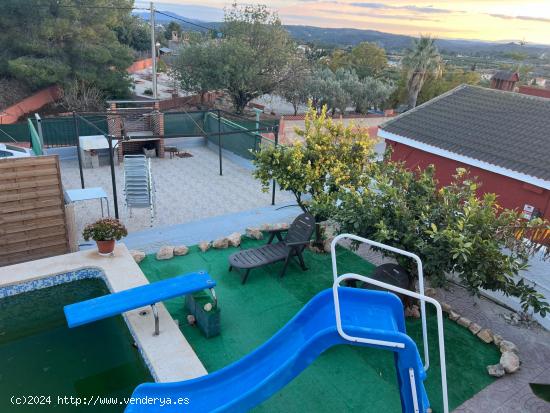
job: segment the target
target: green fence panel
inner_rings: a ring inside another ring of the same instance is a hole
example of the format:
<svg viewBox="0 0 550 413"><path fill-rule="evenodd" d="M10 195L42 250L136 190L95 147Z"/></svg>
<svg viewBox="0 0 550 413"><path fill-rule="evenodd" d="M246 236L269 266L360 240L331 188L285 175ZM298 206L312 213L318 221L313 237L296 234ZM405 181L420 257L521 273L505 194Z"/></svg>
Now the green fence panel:
<svg viewBox="0 0 550 413"><path fill-rule="evenodd" d="M5 142L29 142L29 127L27 122L21 122L17 123L4 125L0 125L0 142L4 143Z"/></svg>
<svg viewBox="0 0 550 413"><path fill-rule="evenodd" d="M277 119L262 120L258 123L252 119L244 119L240 117L232 116L226 113L222 113L222 118L224 118L243 127L243 128L248 130L263 129L267 130L275 127L279 125L279 120Z"/></svg>
<svg viewBox="0 0 550 413"><path fill-rule="evenodd" d="M194 136L204 136L205 133L204 128L204 117L206 112L193 112L189 113L173 112L166 112L164 115L164 121L165 137L169 138L171 137Z"/></svg>
<svg viewBox="0 0 550 413"><path fill-rule="evenodd" d="M76 138L74 128L74 121L73 117L57 117L55 118L46 118L42 120L42 131L45 146L72 146L76 145ZM98 115L96 116L85 116L84 118L99 128L101 132L86 122L81 119L78 120L78 136L99 135L103 133L108 133L107 119L105 115Z"/></svg>
<svg viewBox="0 0 550 413"><path fill-rule="evenodd" d="M228 150L246 159L254 159L253 152L259 150L259 146L261 142L261 136L253 132L246 132L247 128L227 119L221 117L220 130L221 134L231 132L231 134L221 135L221 144L223 149ZM218 116L210 112L206 117L205 122L205 129L208 134L207 136L209 141L218 145Z"/></svg>
<svg viewBox="0 0 550 413"><path fill-rule="evenodd" d="M74 122L72 116L65 117L43 118L41 122L44 144L44 146L67 146L76 145L76 140L74 130ZM26 121L13 124L4 125L0 125L0 142L13 142L13 140L20 142L29 142L29 123ZM108 132L106 115L97 115L95 116L85 116L86 119L101 129L104 133ZM79 121L79 135L81 136L102 134L98 130L80 119ZM38 129L36 119L29 118L36 130Z"/></svg>

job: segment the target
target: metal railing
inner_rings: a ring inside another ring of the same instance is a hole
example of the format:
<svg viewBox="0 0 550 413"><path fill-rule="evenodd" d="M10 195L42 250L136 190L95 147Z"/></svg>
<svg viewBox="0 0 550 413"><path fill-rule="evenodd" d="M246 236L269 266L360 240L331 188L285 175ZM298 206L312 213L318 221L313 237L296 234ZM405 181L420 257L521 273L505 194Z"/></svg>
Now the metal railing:
<svg viewBox="0 0 550 413"><path fill-rule="evenodd" d="M404 343L362 338L348 335L343 329L341 320L341 316L338 292L338 288L342 281L353 279L357 280L401 294L427 302L435 306L437 315L439 352L440 356L441 379L443 400L444 413L448 413L449 409L448 404L447 380L444 341L442 308L438 301L430 297L415 293L408 290L361 275L351 273L347 273L337 277L333 284L333 293L335 308L337 330L341 337L349 341L394 348L405 348Z"/></svg>
<svg viewBox="0 0 550 413"><path fill-rule="evenodd" d="M405 256L414 259L417 265L420 295L424 296L425 291L424 286L423 266L421 260L416 254L361 237L351 234L340 234L334 238L331 244L332 265L334 281L338 277L337 266L335 255L335 247L339 240L346 239L350 239L372 246ZM429 354L427 334L427 328L425 306L425 300L420 298L421 310L422 330L424 350L424 368L426 372L429 368Z"/></svg>
<svg viewBox="0 0 550 413"><path fill-rule="evenodd" d="M425 304L427 302L435 306L437 313L438 336L441 370L442 389L444 409L445 413L448 413L448 401L446 371L443 325L443 319L441 305L434 299L424 295L424 284L422 263L420 259L416 254L351 234L340 234L334 238L331 244L331 257L333 273L333 290L335 309L337 330L341 337L349 341L395 348L404 348L404 344L395 342L354 337L346 334L342 327L338 290L341 282L345 280L352 279L358 280L401 294L418 299L421 305L422 330L424 353L424 370L427 371L429 367L429 353ZM419 285L420 293L413 292L405 289L364 276L356 274L351 274L338 275L336 255L336 244L343 239L351 239L372 246L409 257L416 260L419 278Z"/></svg>

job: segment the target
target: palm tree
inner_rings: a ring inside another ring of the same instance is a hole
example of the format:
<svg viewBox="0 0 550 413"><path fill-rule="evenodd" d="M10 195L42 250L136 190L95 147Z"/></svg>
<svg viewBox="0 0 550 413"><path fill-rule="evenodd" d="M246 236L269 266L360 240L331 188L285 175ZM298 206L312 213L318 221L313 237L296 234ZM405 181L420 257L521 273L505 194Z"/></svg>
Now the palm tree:
<svg viewBox="0 0 550 413"><path fill-rule="evenodd" d="M435 43L435 39L430 36L422 36L418 39L414 39L412 48L408 50L402 61L403 68L407 71L407 100L408 108L411 109L416 106L417 99L420 92L426 79L430 75L440 76L441 72L441 56Z"/></svg>

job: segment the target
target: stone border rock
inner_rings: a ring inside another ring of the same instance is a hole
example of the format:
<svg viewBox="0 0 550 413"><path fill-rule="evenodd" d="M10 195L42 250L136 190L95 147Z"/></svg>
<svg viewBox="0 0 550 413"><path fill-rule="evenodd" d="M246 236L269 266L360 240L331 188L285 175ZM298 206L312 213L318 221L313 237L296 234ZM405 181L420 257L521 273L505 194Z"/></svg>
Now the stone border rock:
<svg viewBox="0 0 550 413"><path fill-rule="evenodd" d="M249 238L257 240L259 240L263 239L263 234L261 230L259 228L255 227L248 227L247 229L246 227L245 235Z"/></svg>
<svg viewBox="0 0 550 413"><path fill-rule="evenodd" d="M144 251L138 250L130 250L129 252L132 257L137 264L138 264L145 259L146 255Z"/></svg>
<svg viewBox="0 0 550 413"><path fill-rule="evenodd" d="M175 246L168 245L160 247L156 255L156 260L167 260L171 259L175 256L182 256L188 254L189 250L188 246L183 245Z"/></svg>
<svg viewBox="0 0 550 413"><path fill-rule="evenodd" d="M462 316L447 303L440 302L443 312L447 314L449 319L466 328L474 335L482 341L487 344L493 343L499 349L502 354L498 364L486 366L488 374L494 377L501 377L507 374L511 374L519 370L521 363L519 356L519 351L516 345L510 341L504 340L499 334L494 334L492 330L479 325L465 317Z"/></svg>
<svg viewBox="0 0 550 413"><path fill-rule="evenodd" d="M198 247L203 253L211 248L222 249L230 247L240 247L242 240L242 233L235 232L225 237L221 237L213 241L202 241L198 243ZM156 260L167 260L171 259L175 256L182 256L187 255L190 248L184 245L177 246L165 245L160 248L156 254ZM263 232L258 228L246 228L246 236L250 238L258 240L263 239ZM145 258L145 254L143 251L134 250L130 252L138 264ZM278 224L265 224L261 227L267 230L272 229L288 228L288 224L284 223Z"/></svg>
<svg viewBox="0 0 550 413"><path fill-rule="evenodd" d="M156 255L156 259L159 260L168 260L173 258L174 256L174 246L162 246L158 251Z"/></svg>
<svg viewBox="0 0 550 413"><path fill-rule="evenodd" d="M174 252L174 256L183 256L188 254L189 250L189 248L188 247L184 245L182 245L174 247L173 254Z"/></svg>
<svg viewBox="0 0 550 413"><path fill-rule="evenodd" d="M202 241L198 243L198 247L203 253L211 248L222 249L230 247L240 247L242 240L242 234L238 232L234 232L227 236L219 238L213 241ZM289 223L277 223L275 224L263 224L259 227L247 227L244 235L251 239L260 240L264 237L263 231L267 231L275 229L289 229ZM160 248L156 254L156 260L167 260L171 259L175 256L182 256L188 254L189 248L184 245L177 246L165 245ZM138 264L145 258L145 254L143 251L134 250L130 252Z"/></svg>

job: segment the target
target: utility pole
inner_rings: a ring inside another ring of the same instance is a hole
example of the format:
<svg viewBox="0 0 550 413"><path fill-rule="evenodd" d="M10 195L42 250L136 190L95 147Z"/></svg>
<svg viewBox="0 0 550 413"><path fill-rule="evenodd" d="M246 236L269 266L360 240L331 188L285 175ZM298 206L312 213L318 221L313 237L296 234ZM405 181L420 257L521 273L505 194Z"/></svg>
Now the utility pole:
<svg viewBox="0 0 550 413"><path fill-rule="evenodd" d="M279 125L276 125L274 131L274 143L275 147L277 147L279 142ZM273 179L272 196L272 205L275 205L276 185L277 187L275 179Z"/></svg>
<svg viewBox="0 0 550 413"><path fill-rule="evenodd" d="M156 99L158 98L157 85L157 66L156 57L157 59L155 36L155 11L153 2L150 2L150 11L151 33L151 43L152 65L152 80L153 98Z"/></svg>

